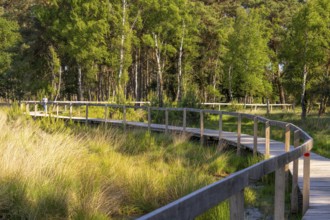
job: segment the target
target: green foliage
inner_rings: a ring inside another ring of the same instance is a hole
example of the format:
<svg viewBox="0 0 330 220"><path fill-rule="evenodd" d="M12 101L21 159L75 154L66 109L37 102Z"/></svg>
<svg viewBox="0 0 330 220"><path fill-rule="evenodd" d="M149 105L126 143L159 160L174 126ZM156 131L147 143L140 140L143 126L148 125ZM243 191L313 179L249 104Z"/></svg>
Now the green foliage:
<svg viewBox="0 0 330 220"><path fill-rule="evenodd" d="M233 85L233 89L239 97L260 95L268 97L267 96L272 93L270 83L267 79L266 68L270 61L268 55L268 46L267 48L268 39L266 27L257 10L252 10L248 13L245 9L239 8L237 11L237 17L234 24L234 30L230 36L228 44L227 65L231 70L233 76L226 78L233 81L229 82Z"/></svg>
<svg viewBox="0 0 330 220"><path fill-rule="evenodd" d="M124 103L129 99L136 100L151 100L154 105L195 107L195 102L214 102L238 100L263 100L268 97L272 102L296 102L301 96L302 73L305 66L309 72L306 80L307 102L320 102L320 113L324 113L329 100L329 38L329 3L325 0L315 0L306 2L293 0L285 1L237 1L147 0L136 1L128 0L103 1L99 0L86 0L66 1L62 0L42 1L33 0L25 1L14 1L5 0L0 3L0 39L2 43L0 47L0 96L8 99L33 99L42 93L50 99L78 99L103 101L108 100Z"/></svg>

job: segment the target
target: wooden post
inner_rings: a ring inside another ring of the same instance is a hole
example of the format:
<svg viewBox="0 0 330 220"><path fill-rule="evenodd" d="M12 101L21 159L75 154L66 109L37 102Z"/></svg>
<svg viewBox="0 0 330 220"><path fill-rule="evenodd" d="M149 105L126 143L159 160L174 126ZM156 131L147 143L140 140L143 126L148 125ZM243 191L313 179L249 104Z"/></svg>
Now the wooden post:
<svg viewBox="0 0 330 220"><path fill-rule="evenodd" d="M23 104L24 103L20 102L20 109L23 113Z"/></svg>
<svg viewBox="0 0 330 220"><path fill-rule="evenodd" d="M290 124L288 124L290 123L286 124L285 129L285 152L289 152L290 150ZM286 188L287 189L289 189L289 164L286 164L285 167L285 176L286 182L285 180Z"/></svg>
<svg viewBox="0 0 330 220"><path fill-rule="evenodd" d="M105 104L104 111L104 125L107 126L107 122L108 110L108 106L109 105Z"/></svg>
<svg viewBox="0 0 330 220"><path fill-rule="evenodd" d="M203 110L200 110L200 142L202 146L204 143L204 117Z"/></svg>
<svg viewBox="0 0 330 220"><path fill-rule="evenodd" d="M218 147L221 147L222 143L222 134L223 128L222 123L223 125L222 118L222 112L219 112L219 135L218 139L219 137L218 141L219 139L218 143Z"/></svg>
<svg viewBox="0 0 330 220"><path fill-rule="evenodd" d="M26 103L26 113L29 114L30 114L29 105L29 103Z"/></svg>
<svg viewBox="0 0 330 220"><path fill-rule="evenodd" d="M268 98L266 103L267 105L267 115L271 114L270 113L269 99Z"/></svg>
<svg viewBox="0 0 330 220"><path fill-rule="evenodd" d="M68 111L67 110L67 105L65 103L64 108L64 112Z"/></svg>
<svg viewBox="0 0 330 220"><path fill-rule="evenodd" d="M184 108L183 111L183 131L185 135L186 132L186 108Z"/></svg>
<svg viewBox="0 0 330 220"><path fill-rule="evenodd" d="M125 132L126 130L126 107L127 106L123 105L123 126Z"/></svg>
<svg viewBox="0 0 330 220"><path fill-rule="evenodd" d="M244 189L242 190L236 194L230 197L230 220L244 220Z"/></svg>
<svg viewBox="0 0 330 220"><path fill-rule="evenodd" d="M59 113L59 105L60 104L56 103L56 115L58 119Z"/></svg>
<svg viewBox="0 0 330 220"><path fill-rule="evenodd" d="M274 215L274 219L279 220L284 220L285 214L285 166L281 167L275 171L275 200Z"/></svg>
<svg viewBox="0 0 330 220"><path fill-rule="evenodd" d="M72 117L72 103L70 102L69 108L70 114L69 112L70 118L71 121Z"/></svg>
<svg viewBox="0 0 330 220"><path fill-rule="evenodd" d="M168 126L169 122L168 113L168 108L166 108L165 111L165 133L168 134Z"/></svg>
<svg viewBox="0 0 330 220"><path fill-rule="evenodd" d="M88 106L88 102L86 105L86 117L85 121L86 127L88 124L88 108L89 110ZM79 108L80 108L80 107L79 106Z"/></svg>
<svg viewBox="0 0 330 220"><path fill-rule="evenodd" d="M298 172L299 160L297 159L293 161L292 181L292 185L291 202L291 212L294 213L298 213L298 176ZM300 135L300 131L298 130L297 129L294 133L294 146L296 149L299 145Z"/></svg>
<svg viewBox="0 0 330 220"><path fill-rule="evenodd" d="M241 151L240 153L241 149L241 114L238 114L237 123L237 155L240 155Z"/></svg>
<svg viewBox="0 0 330 220"><path fill-rule="evenodd" d="M266 121L265 124L265 157L268 158L270 157L270 125L269 121Z"/></svg>
<svg viewBox="0 0 330 220"><path fill-rule="evenodd" d="M151 129L151 111L149 106L147 110L148 110L148 131L152 130Z"/></svg>
<svg viewBox="0 0 330 220"><path fill-rule="evenodd" d="M303 172L304 170L303 177L303 210L302 214L304 215L308 209L309 208L309 204L310 186L310 153L308 152L304 154L304 163Z"/></svg>
<svg viewBox="0 0 330 220"><path fill-rule="evenodd" d="M37 103L35 101L34 106L34 116L36 119L37 109Z"/></svg>
<svg viewBox="0 0 330 220"><path fill-rule="evenodd" d="M258 118L256 115L254 118L254 140L253 155L255 156L257 155L258 147Z"/></svg>

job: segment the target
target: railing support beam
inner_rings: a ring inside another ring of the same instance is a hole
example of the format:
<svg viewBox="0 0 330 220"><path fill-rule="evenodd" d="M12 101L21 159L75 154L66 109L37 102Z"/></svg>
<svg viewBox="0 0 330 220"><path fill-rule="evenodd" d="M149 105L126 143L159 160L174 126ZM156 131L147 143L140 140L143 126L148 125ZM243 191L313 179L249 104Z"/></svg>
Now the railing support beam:
<svg viewBox="0 0 330 220"><path fill-rule="evenodd" d="M299 160L297 159L293 161L292 179L292 183L291 202L291 213L298 213L298 188L299 190L298 181L298 174ZM299 145L300 135L300 131L298 130L297 129L294 133L294 146L296 149Z"/></svg>
<svg viewBox="0 0 330 220"><path fill-rule="evenodd" d="M127 106L123 105L123 128L125 132L126 130L126 123L127 125L126 118L126 107Z"/></svg>
<svg viewBox="0 0 330 220"><path fill-rule="evenodd" d="M186 134L186 130L187 118L187 111L185 107L183 110L183 133Z"/></svg>
<svg viewBox="0 0 330 220"><path fill-rule="evenodd" d="M166 108L165 111L165 133L168 134L168 127L169 121L168 108Z"/></svg>
<svg viewBox="0 0 330 220"><path fill-rule="evenodd" d="M254 117L254 144L253 151L253 155L256 156L258 151L258 117L256 117L258 116Z"/></svg>
<svg viewBox="0 0 330 220"><path fill-rule="evenodd" d="M304 163L303 172L304 170L303 177L303 211L303 215L305 214L309 207L309 203L310 187L310 153L308 152L304 154Z"/></svg>
<svg viewBox="0 0 330 220"><path fill-rule="evenodd" d="M230 220L244 220L244 190L241 190L241 191L230 197Z"/></svg>
<svg viewBox="0 0 330 220"><path fill-rule="evenodd" d="M86 117L85 121L86 127L88 124L88 113L89 107L87 103L86 105ZM80 106L79 107L80 109Z"/></svg>
<svg viewBox="0 0 330 220"><path fill-rule="evenodd" d="M240 155L241 153L241 118L242 120L241 114L238 114L237 119L237 155Z"/></svg>
<svg viewBox="0 0 330 220"><path fill-rule="evenodd" d="M200 112L200 142L202 146L204 143L204 113L202 109Z"/></svg>
<svg viewBox="0 0 330 220"><path fill-rule="evenodd" d="M270 157L270 125L269 121L266 121L265 124L265 157L268 158Z"/></svg>
<svg viewBox="0 0 330 220"><path fill-rule="evenodd" d="M285 214L285 166L281 167L275 171L275 200L274 215L274 219L279 220L284 220Z"/></svg>
<svg viewBox="0 0 330 220"><path fill-rule="evenodd" d="M148 130L150 133L151 129L151 111L150 107L147 107L148 115Z"/></svg>
<svg viewBox="0 0 330 220"><path fill-rule="evenodd" d="M219 130L218 149L221 150L222 150L222 139L223 125L222 116L222 112L219 112Z"/></svg>

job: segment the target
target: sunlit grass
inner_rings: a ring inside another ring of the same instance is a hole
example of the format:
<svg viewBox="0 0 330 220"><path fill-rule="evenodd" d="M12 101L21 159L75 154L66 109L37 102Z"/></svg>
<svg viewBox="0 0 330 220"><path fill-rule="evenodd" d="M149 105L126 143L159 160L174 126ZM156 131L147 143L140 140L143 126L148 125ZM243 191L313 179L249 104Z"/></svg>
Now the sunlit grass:
<svg viewBox="0 0 330 220"><path fill-rule="evenodd" d="M151 211L215 181L231 173L248 166L258 161L249 156L239 157L230 152L218 152L215 147L201 147L199 143L190 142L188 137L180 135L153 134L142 130L135 130L125 134L121 130L101 127L94 128L70 124L66 124L62 121L46 118L34 121L18 112L15 108L8 113L0 112L0 179L0 213L10 219L102 219L135 217ZM204 214L203 219L215 219L220 216L228 218L228 205L224 203Z"/></svg>

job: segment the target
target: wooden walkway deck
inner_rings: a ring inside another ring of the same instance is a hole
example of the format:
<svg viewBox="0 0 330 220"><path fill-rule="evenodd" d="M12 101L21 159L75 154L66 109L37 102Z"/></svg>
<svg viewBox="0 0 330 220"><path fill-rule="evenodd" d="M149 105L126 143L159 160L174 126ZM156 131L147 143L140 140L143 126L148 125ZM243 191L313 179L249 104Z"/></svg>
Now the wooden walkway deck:
<svg viewBox="0 0 330 220"><path fill-rule="evenodd" d="M308 210L302 218L306 220L321 220L330 219L330 160L317 154L311 153L310 170L310 205ZM284 143L272 140L270 142L270 158L285 153L285 148ZM253 150L254 142L253 136L242 134L241 137L241 146ZM224 132L222 134L222 139L235 144L237 143L237 134L232 132ZM299 161L298 184L301 191L303 187L303 161L302 157ZM219 133L217 130L204 129L204 137L211 137L217 140ZM265 138L258 137L258 152L265 155ZM148 128L149 124L141 122L131 122L127 121L125 125L129 126L143 128ZM150 129L156 131L165 131L166 126L161 124L150 124ZM186 132L194 136L200 136L200 128L190 128L186 127ZM183 132L183 127L168 126L168 130L174 132ZM88 123L104 123L105 119L88 118ZM106 123L117 125L121 125L124 121L120 120L106 120ZM70 119L84 122L86 122L86 118L82 117L73 117ZM39 117L45 115L40 113L35 114L31 113L31 115ZM58 118L69 119L71 117L63 116L58 116ZM289 166L292 171L292 162ZM294 149L292 145L290 150Z"/></svg>

